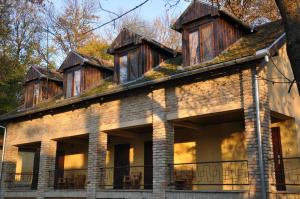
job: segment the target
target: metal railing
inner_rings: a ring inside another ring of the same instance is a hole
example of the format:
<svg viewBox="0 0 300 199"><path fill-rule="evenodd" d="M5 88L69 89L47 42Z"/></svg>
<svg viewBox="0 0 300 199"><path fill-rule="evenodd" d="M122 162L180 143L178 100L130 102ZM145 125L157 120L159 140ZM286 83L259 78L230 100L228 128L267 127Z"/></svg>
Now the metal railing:
<svg viewBox="0 0 300 199"><path fill-rule="evenodd" d="M152 189L152 184L153 178L152 174L153 168L152 166L121 166L119 167L110 167L100 168L100 187L103 189Z"/></svg>
<svg viewBox="0 0 300 199"><path fill-rule="evenodd" d="M87 170L85 169L75 169L73 170L61 170L49 171L49 187L53 188L54 189L84 189L86 188L87 178Z"/></svg>
<svg viewBox="0 0 300 199"><path fill-rule="evenodd" d="M236 190L247 189L246 185L249 185L248 170L248 162L245 160L237 160L235 161L224 161L204 162L192 163L174 164L170 165L170 169L169 169L171 173L170 186L177 190L208 190L212 189L217 190Z"/></svg>
<svg viewBox="0 0 300 199"><path fill-rule="evenodd" d="M282 158L270 159L271 162L272 160L272 164L270 164L271 168L271 185L276 185L277 190L286 190L288 186L295 188L299 188L300 190L300 157L290 157L288 158Z"/></svg>
<svg viewBox="0 0 300 199"><path fill-rule="evenodd" d="M37 189L37 181L38 175L31 172L26 172L22 173L9 173L7 181L8 185L8 188L13 189Z"/></svg>

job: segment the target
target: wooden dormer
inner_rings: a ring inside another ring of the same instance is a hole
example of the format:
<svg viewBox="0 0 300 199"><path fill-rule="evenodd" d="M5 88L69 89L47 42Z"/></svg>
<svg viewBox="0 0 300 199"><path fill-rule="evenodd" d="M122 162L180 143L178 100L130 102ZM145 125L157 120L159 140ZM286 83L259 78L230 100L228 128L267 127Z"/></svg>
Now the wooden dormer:
<svg viewBox="0 0 300 199"><path fill-rule="evenodd" d="M180 54L180 53L163 45L152 39L124 28L119 34L113 42L111 46L108 50L108 54L114 55L115 81L119 83L124 83L135 80L140 77L146 72L158 65L165 60L175 57Z"/></svg>
<svg viewBox="0 0 300 199"><path fill-rule="evenodd" d="M62 94L62 78L60 74L54 71L46 69L41 67L34 66L32 67L31 67L27 73L25 80L25 100L24 102L25 108L33 107L45 100L50 99L58 95Z"/></svg>
<svg viewBox="0 0 300 199"><path fill-rule="evenodd" d="M90 57L74 51L71 51L66 58L59 69L59 72L63 73L64 87L63 87L65 97L67 98L80 95L84 91L88 90L100 85L105 78L113 77L114 72L112 68L113 66L108 61L97 59L93 57Z"/></svg>
<svg viewBox="0 0 300 199"><path fill-rule="evenodd" d="M233 15L224 9L219 9L215 6L195 0L188 7L173 25L173 29L182 33L182 43L183 65L186 66L193 65L213 59L215 57L237 40L244 34L251 31L249 27L238 19Z"/></svg>

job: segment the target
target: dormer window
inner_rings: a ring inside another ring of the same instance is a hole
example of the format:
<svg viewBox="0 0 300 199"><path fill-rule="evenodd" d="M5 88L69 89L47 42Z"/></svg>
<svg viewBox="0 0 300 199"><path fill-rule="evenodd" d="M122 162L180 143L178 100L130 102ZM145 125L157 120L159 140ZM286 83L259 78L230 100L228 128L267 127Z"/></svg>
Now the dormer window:
<svg viewBox="0 0 300 199"><path fill-rule="evenodd" d="M238 40L243 34L250 32L250 28L236 17L227 11L202 1L196 0L191 3L188 7L172 26L174 30L182 33L182 49L183 65L186 66L196 65L203 62L207 62L213 59L232 44Z"/></svg>
<svg viewBox="0 0 300 199"><path fill-rule="evenodd" d="M114 72L112 68L112 63L101 59L99 59L82 54L72 50L62 64L58 71L63 73L64 79L64 94L65 98L69 98L75 96L77 96L90 89L92 89L100 85L105 80L112 78Z"/></svg>
<svg viewBox="0 0 300 199"><path fill-rule="evenodd" d="M157 66L162 62L167 59L175 57L180 53L167 47L148 37L141 34L135 33L125 28L119 33L119 34L113 42L111 46L107 51L109 54L114 55L114 65L116 73L115 74L115 81L121 84L131 81L135 80L140 77L146 72Z"/></svg>
<svg viewBox="0 0 300 199"><path fill-rule="evenodd" d="M24 102L24 106L27 108L36 106L41 102L61 94L62 92L62 78L60 74L55 71L49 70L48 69L36 66L32 66L27 73L25 80L24 90L25 90Z"/></svg>

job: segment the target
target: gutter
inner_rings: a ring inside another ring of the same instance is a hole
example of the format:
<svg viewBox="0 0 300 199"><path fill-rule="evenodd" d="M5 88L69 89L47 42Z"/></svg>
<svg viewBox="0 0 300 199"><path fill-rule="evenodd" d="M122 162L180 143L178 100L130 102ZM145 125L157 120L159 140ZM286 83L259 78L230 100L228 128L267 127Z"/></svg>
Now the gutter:
<svg viewBox="0 0 300 199"><path fill-rule="evenodd" d="M4 156L6 145L7 130L6 127L0 125L0 128L4 129L3 145L2 148L1 162L0 167L0 193L2 189L1 187L2 185L3 169L4 161Z"/></svg>

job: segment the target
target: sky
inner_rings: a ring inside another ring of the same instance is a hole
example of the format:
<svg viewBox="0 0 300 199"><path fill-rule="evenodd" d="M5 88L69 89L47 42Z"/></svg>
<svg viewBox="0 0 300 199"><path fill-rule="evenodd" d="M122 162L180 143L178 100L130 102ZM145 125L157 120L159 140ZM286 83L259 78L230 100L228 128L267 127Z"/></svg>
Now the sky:
<svg viewBox="0 0 300 199"><path fill-rule="evenodd" d="M166 2L166 0L150 0L140 8L136 11L139 12L143 18L150 21L157 17L162 15L167 11L167 7L165 6ZM146 0L100 0L101 4L103 8L118 13L122 10L123 12L129 10L145 1ZM180 0L180 2L176 7L169 10L168 13L172 15L176 16L183 12L190 2L189 2L185 0ZM57 10L61 10L63 8L64 4L64 0L52 0L51 2L53 3ZM99 14L102 18L101 22L103 22L107 20L111 17L109 13L99 10ZM95 6L99 7L98 6L97 3ZM173 1L177 1L175 0L170 0Z"/></svg>
<svg viewBox="0 0 300 199"><path fill-rule="evenodd" d="M166 0L150 0L145 4L136 10L135 11L144 19L150 21L150 22L157 17L164 15L167 11L171 16L179 16L187 7L190 3L191 0L180 0L179 4L171 9L168 10L168 7L164 4L166 4ZM100 21L94 24L94 26L100 25L112 19L113 15L99 9L99 1L104 9L118 13L127 11L131 9L145 1L146 0L94 0L96 9L98 10L96 14L100 17ZM64 9L66 0L50 0L55 8L56 12L60 12ZM100 35L106 31L109 25L97 30L93 32L96 34L100 34ZM65 57L58 56L54 58L59 66L62 61L63 61ZM178 0L170 0L172 3ZM112 26L114 23L109 24ZM80 2L85 0L79 0Z"/></svg>

